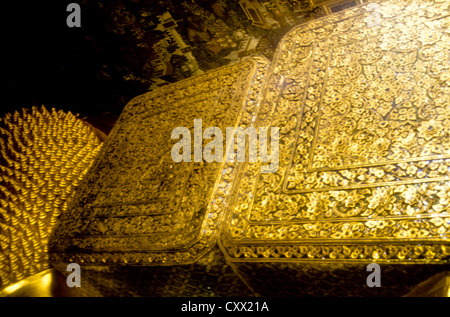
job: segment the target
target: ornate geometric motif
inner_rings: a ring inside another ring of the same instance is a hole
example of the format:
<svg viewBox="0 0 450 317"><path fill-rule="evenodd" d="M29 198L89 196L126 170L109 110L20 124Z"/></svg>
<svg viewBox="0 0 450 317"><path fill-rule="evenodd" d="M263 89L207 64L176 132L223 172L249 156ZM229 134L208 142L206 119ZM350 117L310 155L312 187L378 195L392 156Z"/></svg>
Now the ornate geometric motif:
<svg viewBox="0 0 450 317"><path fill-rule="evenodd" d="M65 261L77 261L91 263L127 263L149 265L191 263L207 252L215 243L216 235L227 201L227 193L235 177L236 167L234 162L186 162L174 163L171 157L171 149L176 140L171 140L171 131L177 127L186 127L193 131L194 119L202 119L204 127L218 127L224 132L226 127L251 125L258 106L257 98L268 63L265 59L256 58L181 82L135 98L128 104L107 140L103 149L69 212L64 214L51 242L52 261L56 262Z"/></svg>
<svg viewBox="0 0 450 317"><path fill-rule="evenodd" d="M231 261L260 261L269 259L307 261L324 260L413 262L442 261L450 256L449 236L450 168L450 34L449 2L440 0L432 1L403 0L399 1L378 1L297 27L284 37L276 53L263 94L263 105L273 114L267 118L257 118L256 124L260 126L276 126L280 128L280 167L276 173L260 174L259 163L249 163L245 166L225 233L220 240Z"/></svg>

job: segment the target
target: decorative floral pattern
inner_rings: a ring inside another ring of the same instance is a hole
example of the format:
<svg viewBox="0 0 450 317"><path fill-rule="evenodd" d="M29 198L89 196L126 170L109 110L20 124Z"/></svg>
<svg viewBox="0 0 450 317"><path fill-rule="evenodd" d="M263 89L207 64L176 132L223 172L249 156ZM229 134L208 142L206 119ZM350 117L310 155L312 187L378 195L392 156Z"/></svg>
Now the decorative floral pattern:
<svg viewBox="0 0 450 317"><path fill-rule="evenodd" d="M447 241L450 223L448 211L450 158L448 120L449 85L447 56L450 45L448 29L448 5L444 1L430 0L418 9L415 0L391 1L387 0L374 9L362 6L300 26L289 33L282 41L266 78L267 62L259 59L224 68L134 99L123 113L73 208L63 215L63 225L59 227L51 246L53 262L76 261L95 263L130 263L148 265L189 263L200 259L218 240L229 261L262 261L273 258L284 261L373 261L414 262L445 261L450 257ZM170 138L166 133L176 126L185 126L201 115L208 116L210 125L222 127L237 123L241 126L280 127L279 170L275 173L260 174L261 163L179 166L170 168L170 162L165 159L167 149L161 142ZM380 18L375 24L367 19L375 10Z"/></svg>
<svg viewBox="0 0 450 317"><path fill-rule="evenodd" d="M449 214L450 142L450 89L448 56L450 47L448 5L445 1L425 1L419 10L418 1L378 1L376 6L355 8L296 28L284 38L276 54L263 98L274 113L270 121L261 117L256 123L280 127L280 167L277 173L269 175L259 174L258 164L247 164L242 177L246 182L240 186L223 245L232 259L255 258L288 258L278 250L282 245L291 251L305 248L295 259L338 259L343 256L343 248L348 248L344 259L407 260L427 261L448 258ZM436 251L426 251L424 247L418 248L414 255L402 255L413 247L411 241L420 241L421 245L434 241L429 247ZM322 252L338 242L340 252ZM379 18L376 24L365 18L375 13ZM390 246L393 237L403 244ZM368 248L368 253L361 253L361 249ZM381 243L377 248L371 243Z"/></svg>
<svg viewBox="0 0 450 317"><path fill-rule="evenodd" d="M209 251L215 244L219 226L229 199L228 193L234 180L237 166L235 162L211 163L173 163L170 153L172 146L170 134L173 128L181 126L193 127L193 120L203 118L203 127L216 126L225 132L225 127L237 125L244 127L252 125L254 115L258 110L257 98L269 62L262 58L253 58L242 63L228 67L137 97L129 103L116 124L80 192L69 211L63 214L51 241L51 261L56 265L70 260L91 263L129 263L146 265L191 263Z"/></svg>

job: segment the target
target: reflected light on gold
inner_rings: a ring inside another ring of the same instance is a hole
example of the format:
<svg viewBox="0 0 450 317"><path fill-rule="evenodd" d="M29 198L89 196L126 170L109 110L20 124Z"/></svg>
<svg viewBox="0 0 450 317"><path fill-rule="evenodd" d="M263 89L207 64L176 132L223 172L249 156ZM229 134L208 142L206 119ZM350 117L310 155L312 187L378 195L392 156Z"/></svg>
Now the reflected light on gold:
<svg viewBox="0 0 450 317"><path fill-rule="evenodd" d="M49 269L35 275L29 277L7 287L2 291L0 292L0 296L5 297L51 297L52 275L52 270Z"/></svg>
<svg viewBox="0 0 450 317"><path fill-rule="evenodd" d="M34 108L5 114L0 120L0 289L4 288L9 293L22 286L16 282L50 268L47 255L49 234L54 226L60 213L67 209L67 204L83 176L89 167L102 144L90 126L73 114L53 109L49 111L44 107ZM45 278L40 282L49 282Z"/></svg>

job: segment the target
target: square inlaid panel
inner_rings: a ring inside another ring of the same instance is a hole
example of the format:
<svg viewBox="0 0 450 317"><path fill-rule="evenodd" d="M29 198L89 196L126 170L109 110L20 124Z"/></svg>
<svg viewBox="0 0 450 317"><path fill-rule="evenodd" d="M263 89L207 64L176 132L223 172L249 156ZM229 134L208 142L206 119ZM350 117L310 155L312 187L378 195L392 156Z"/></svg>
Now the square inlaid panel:
<svg viewBox="0 0 450 317"><path fill-rule="evenodd" d="M263 93L263 106L273 113L270 117L256 119L259 126L280 127L280 167L276 173L261 174L259 163L248 163L242 172L232 211L221 239L222 247L231 261L318 261L361 262L380 261L404 263L446 261L450 254L449 239L450 221L449 209L450 195L450 34L449 1L376 1L365 5L297 27L288 33L279 45Z"/></svg>
<svg viewBox="0 0 450 317"><path fill-rule="evenodd" d="M209 251L214 244L227 199L227 193L235 177L235 162L193 162L174 162L171 155L172 146L180 140L171 139L172 129L179 127L189 128L194 143L194 119L202 119L203 130L207 127L218 127L225 133L226 127L250 126L258 108L258 96L268 63L264 58L254 58L246 61L200 75L137 97L128 103L103 147L102 151L87 176L67 213L63 214L52 238L50 247L52 262L115 263L142 265L180 264L191 263ZM209 141L204 139L203 145Z"/></svg>

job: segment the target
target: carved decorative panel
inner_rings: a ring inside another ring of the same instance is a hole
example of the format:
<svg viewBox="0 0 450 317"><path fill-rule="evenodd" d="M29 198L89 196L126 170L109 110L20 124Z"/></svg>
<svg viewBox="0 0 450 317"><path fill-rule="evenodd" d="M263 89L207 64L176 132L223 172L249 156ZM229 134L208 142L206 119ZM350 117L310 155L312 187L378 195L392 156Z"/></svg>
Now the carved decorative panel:
<svg viewBox="0 0 450 317"><path fill-rule="evenodd" d="M55 230L51 243L52 261L56 263L71 261L95 264L111 263L145 265L191 263L210 250L215 244L217 231L220 225L227 199L226 194L235 178L235 162L173 162L171 155L172 146L178 141L170 139L172 130L177 127L186 127L193 133L194 119L202 119L202 127L217 127L224 131L226 127L249 126L257 109L259 92L268 62L261 58L256 58L168 86L135 98L127 105L106 142L103 149L68 212L62 215L59 227Z"/></svg>
<svg viewBox="0 0 450 317"><path fill-rule="evenodd" d="M48 242L51 231L57 225L59 215L65 212L82 178L87 173L103 144L91 126L72 113L54 109L48 110L42 106L6 114L0 118L0 298L5 290L15 289L15 284L44 271L50 267L48 255Z"/></svg>
<svg viewBox="0 0 450 317"><path fill-rule="evenodd" d="M450 223L449 206L450 196L450 64L449 1L378 1L300 26L291 31L280 43L268 76L268 82L263 92L263 105L273 113L270 117L256 119L256 125L280 127L280 167L276 173L261 175L259 163L246 163L221 243L230 261L308 261L357 262L426 263L447 260L450 255L449 233Z"/></svg>

